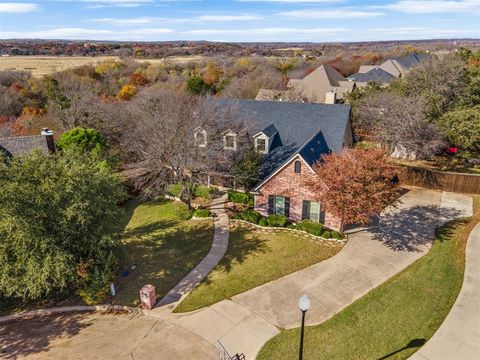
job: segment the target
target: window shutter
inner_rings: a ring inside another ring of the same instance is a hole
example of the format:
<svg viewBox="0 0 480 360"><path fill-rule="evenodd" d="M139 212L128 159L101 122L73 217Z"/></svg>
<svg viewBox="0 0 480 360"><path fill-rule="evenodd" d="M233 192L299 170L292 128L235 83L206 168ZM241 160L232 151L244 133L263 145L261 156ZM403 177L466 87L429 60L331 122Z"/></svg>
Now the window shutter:
<svg viewBox="0 0 480 360"><path fill-rule="evenodd" d="M303 200L302 207L302 220L310 218L309 217L309 208L310 202L306 200Z"/></svg>
<svg viewBox="0 0 480 360"><path fill-rule="evenodd" d="M290 216L290 199L289 197L285 197L285 215L288 219Z"/></svg>
<svg viewBox="0 0 480 360"><path fill-rule="evenodd" d="M320 201L320 209L319 222L323 224L325 223L325 209L322 203Z"/></svg>
<svg viewBox="0 0 480 360"><path fill-rule="evenodd" d="M269 195L268 204L268 214L273 214L274 208L274 202L275 196L273 195Z"/></svg>

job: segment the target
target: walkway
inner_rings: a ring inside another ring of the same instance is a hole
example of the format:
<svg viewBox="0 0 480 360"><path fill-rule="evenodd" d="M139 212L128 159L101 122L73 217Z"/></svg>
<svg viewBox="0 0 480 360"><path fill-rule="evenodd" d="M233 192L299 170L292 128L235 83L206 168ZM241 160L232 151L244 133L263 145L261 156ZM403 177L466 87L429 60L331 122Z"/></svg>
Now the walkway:
<svg viewBox="0 0 480 360"><path fill-rule="evenodd" d="M152 310L149 315L180 325L213 344L220 340L230 354L244 353L248 359L254 359L263 344L279 332L278 327L292 328L299 326L299 313L297 300L303 293L307 293L313 301L307 317L307 324L311 325L323 322L421 257L429 250L436 226L448 220L471 216L472 212L472 198L468 196L414 188L401 197L402 203L398 208L386 211L382 214L379 226L350 235L348 242L339 254L327 260L251 290L192 313L174 314L165 306Z"/></svg>
<svg viewBox="0 0 480 360"><path fill-rule="evenodd" d="M173 308L175 304L181 300L182 296L184 296L202 281L208 274L219 262L223 257L228 247L229 237L229 219L225 212L224 205L227 200L227 194L220 198L214 199L209 208L216 216L214 220L215 224L214 237L211 249L205 258L188 274L163 298L159 301L158 306L170 305L170 308Z"/></svg>
<svg viewBox="0 0 480 360"><path fill-rule="evenodd" d="M450 312L440 327L431 339L416 353L409 359L414 360L451 360L449 359L461 360L480 359L480 224L479 222L470 234L466 249L466 259L464 281L459 295Z"/></svg>

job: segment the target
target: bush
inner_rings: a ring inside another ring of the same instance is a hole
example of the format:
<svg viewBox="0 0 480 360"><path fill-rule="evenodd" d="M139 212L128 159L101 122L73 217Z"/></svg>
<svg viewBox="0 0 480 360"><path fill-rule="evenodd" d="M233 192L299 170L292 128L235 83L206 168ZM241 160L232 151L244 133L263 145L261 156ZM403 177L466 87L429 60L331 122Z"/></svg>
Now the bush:
<svg viewBox="0 0 480 360"><path fill-rule="evenodd" d="M258 224L261 218L262 217L260 213L252 210L246 210L242 212L243 219L249 222L256 224Z"/></svg>
<svg viewBox="0 0 480 360"><path fill-rule="evenodd" d="M211 212L207 209L197 209L194 214L195 217L201 218L205 218L210 217L212 216Z"/></svg>
<svg viewBox="0 0 480 360"><path fill-rule="evenodd" d="M332 238L332 233L329 231L325 231L321 236L326 239L328 239Z"/></svg>
<svg viewBox="0 0 480 360"><path fill-rule="evenodd" d="M249 200L247 194L244 193L231 190L230 190L226 193L228 193L228 201L242 204L247 205L249 204Z"/></svg>
<svg viewBox="0 0 480 360"><path fill-rule="evenodd" d="M211 193L213 192L213 188L212 188L205 186L204 186L201 185L197 187L194 194L195 197L200 197L206 199L210 199L211 197Z"/></svg>
<svg viewBox="0 0 480 360"><path fill-rule="evenodd" d="M181 184L177 183L178 184L172 184L167 186L167 194L176 197L178 197L183 187Z"/></svg>
<svg viewBox="0 0 480 360"><path fill-rule="evenodd" d="M176 212L177 217L181 220L189 220L191 219L193 215L193 211L189 211L186 206L180 206Z"/></svg>
<svg viewBox="0 0 480 360"><path fill-rule="evenodd" d="M332 238L339 240L340 240L344 239L344 235L336 231L332 231L331 234L332 234Z"/></svg>
<svg viewBox="0 0 480 360"><path fill-rule="evenodd" d="M284 215L280 215L272 214L273 215L269 215L267 219L268 225L272 227L285 227L287 220L287 219Z"/></svg>
<svg viewBox="0 0 480 360"><path fill-rule="evenodd" d="M323 224L311 221L312 220L303 220L296 225L296 229L301 230L313 235L319 236L323 233L324 228Z"/></svg>
<svg viewBox="0 0 480 360"><path fill-rule="evenodd" d="M238 213L234 215L234 219L240 220L244 220L242 213Z"/></svg>
<svg viewBox="0 0 480 360"><path fill-rule="evenodd" d="M267 218L265 217L261 217L261 218L258 223L258 225L266 227L268 224Z"/></svg>

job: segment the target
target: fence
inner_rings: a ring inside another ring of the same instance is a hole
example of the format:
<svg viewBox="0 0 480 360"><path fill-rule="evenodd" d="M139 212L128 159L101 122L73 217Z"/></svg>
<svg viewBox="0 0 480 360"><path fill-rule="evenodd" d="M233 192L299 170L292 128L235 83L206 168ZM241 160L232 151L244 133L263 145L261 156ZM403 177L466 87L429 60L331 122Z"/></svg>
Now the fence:
<svg viewBox="0 0 480 360"><path fill-rule="evenodd" d="M399 175L399 181L403 184L435 189L453 192L473 194L480 194L480 175L472 174L464 174L460 173L444 172L408 166L402 166Z"/></svg>

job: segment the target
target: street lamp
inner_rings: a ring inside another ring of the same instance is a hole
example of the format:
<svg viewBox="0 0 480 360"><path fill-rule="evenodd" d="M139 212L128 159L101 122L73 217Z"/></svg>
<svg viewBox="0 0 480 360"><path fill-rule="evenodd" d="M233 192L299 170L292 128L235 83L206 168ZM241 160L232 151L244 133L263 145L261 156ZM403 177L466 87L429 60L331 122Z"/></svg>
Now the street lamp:
<svg viewBox="0 0 480 360"><path fill-rule="evenodd" d="M305 315L308 310L309 310L311 303L310 298L305 294L300 297L298 304L300 309L302 313L301 335L300 339L300 343L299 360L303 360L303 349L304 333Z"/></svg>

